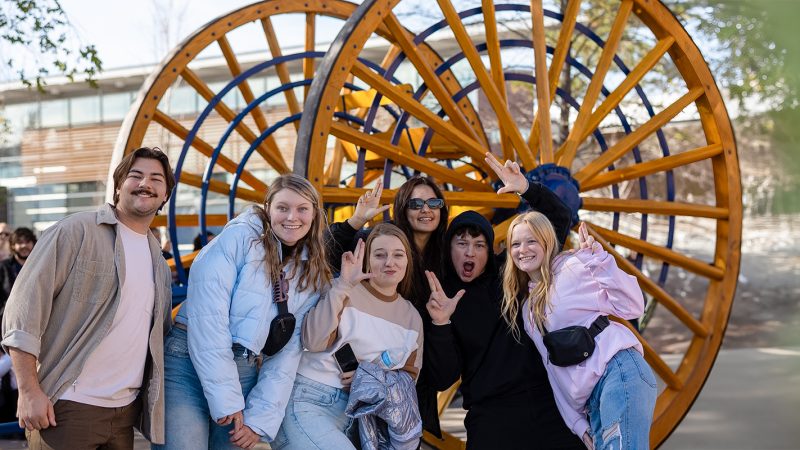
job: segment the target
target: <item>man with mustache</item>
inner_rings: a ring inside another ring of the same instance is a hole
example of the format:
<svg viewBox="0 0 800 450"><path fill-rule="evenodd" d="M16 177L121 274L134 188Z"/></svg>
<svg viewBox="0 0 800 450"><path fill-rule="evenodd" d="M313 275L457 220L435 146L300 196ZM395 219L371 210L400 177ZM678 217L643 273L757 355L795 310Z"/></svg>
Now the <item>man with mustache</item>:
<svg viewBox="0 0 800 450"><path fill-rule="evenodd" d="M167 157L160 149L143 147L124 157L113 173L114 192L113 204L105 204L96 211L77 213L60 221L45 231L18 276L7 303L2 326L2 346L10 354L19 385L18 417L20 427L25 427L30 449L114 448L133 449L134 426L153 442L164 443L163 337L170 328L171 276L158 242L148 230L152 220L168 199L175 182Z"/></svg>

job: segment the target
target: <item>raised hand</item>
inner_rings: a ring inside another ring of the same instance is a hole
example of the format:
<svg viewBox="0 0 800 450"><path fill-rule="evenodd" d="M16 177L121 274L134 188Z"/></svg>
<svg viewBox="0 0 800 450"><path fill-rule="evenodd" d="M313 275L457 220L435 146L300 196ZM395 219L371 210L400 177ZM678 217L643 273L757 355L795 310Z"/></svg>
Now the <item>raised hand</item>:
<svg viewBox="0 0 800 450"><path fill-rule="evenodd" d="M390 208L390 205L380 205L382 191L383 189L382 185L379 180L373 189L364 193L358 200L353 216L347 221L353 228L357 230L361 228L371 219L377 215L382 213Z"/></svg>
<svg viewBox="0 0 800 450"><path fill-rule="evenodd" d="M591 249L593 253L600 251L602 249L602 245L596 241L594 237L589 234L585 222L581 222L579 229L579 249Z"/></svg>
<svg viewBox="0 0 800 450"><path fill-rule="evenodd" d="M496 191L499 194L512 192L513 193L523 194L528 188L528 181L522 173L519 165L516 161L507 160L503 165L491 152L487 152L485 160L502 182L505 185Z"/></svg>
<svg viewBox="0 0 800 450"><path fill-rule="evenodd" d="M438 279L434 273L429 271L425 271L429 284L431 290L431 294L426 306L434 325L443 325L447 323L452 315L458 303L465 293L464 288L457 292L454 297L450 298L446 296Z"/></svg>
<svg viewBox="0 0 800 450"><path fill-rule="evenodd" d="M340 276L339 278L344 282L352 286L353 286L359 283L363 280L371 278L372 274L363 272L363 263L365 248L363 240L359 239L355 249L353 252L347 252L342 255Z"/></svg>

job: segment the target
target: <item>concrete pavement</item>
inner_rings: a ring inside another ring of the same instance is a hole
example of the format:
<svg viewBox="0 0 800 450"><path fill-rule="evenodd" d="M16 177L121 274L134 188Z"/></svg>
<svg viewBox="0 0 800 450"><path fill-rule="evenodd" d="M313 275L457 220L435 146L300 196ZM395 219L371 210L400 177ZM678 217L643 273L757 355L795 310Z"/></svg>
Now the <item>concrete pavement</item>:
<svg viewBox="0 0 800 450"><path fill-rule="evenodd" d="M660 449L665 450L800 450L800 362L800 347L785 347L781 348L767 348L722 350L701 394L686 417ZM446 413L442 423L446 430L459 435L463 433L463 410L453 408ZM0 450L13 450L26 448L23 441L0 440ZM136 443L136 450L150 449L148 443L139 437Z"/></svg>

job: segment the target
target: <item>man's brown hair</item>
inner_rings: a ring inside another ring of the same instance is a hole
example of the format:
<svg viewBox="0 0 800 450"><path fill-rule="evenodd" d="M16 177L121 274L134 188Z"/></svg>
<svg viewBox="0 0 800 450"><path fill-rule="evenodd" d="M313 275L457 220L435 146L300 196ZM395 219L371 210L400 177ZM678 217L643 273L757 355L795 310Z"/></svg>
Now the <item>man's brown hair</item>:
<svg viewBox="0 0 800 450"><path fill-rule="evenodd" d="M118 165L113 173L114 189L113 204L116 206L119 200L119 195L118 191L128 174L136 159L139 158L153 159L160 162L164 171L165 180L167 185L165 204L169 199L172 191L176 183L175 177L170 166L168 156L157 147L150 148L148 147L141 147L126 155Z"/></svg>

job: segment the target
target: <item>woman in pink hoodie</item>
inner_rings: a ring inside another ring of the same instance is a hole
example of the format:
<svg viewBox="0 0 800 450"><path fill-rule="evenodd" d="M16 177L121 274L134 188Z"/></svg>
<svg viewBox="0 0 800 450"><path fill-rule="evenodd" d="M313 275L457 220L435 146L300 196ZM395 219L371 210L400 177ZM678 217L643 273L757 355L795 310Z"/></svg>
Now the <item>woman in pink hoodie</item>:
<svg viewBox="0 0 800 450"><path fill-rule="evenodd" d="M517 217L509 227L507 245L509 255L504 271L503 285L504 293L502 311L514 332L519 335L514 319L520 295L525 299L522 305L525 330L540 351L554 393L557 405L566 424L591 449L649 449L649 434L657 393L656 378L644 359L642 346L633 333L621 323L607 321L607 316L612 315L625 319L638 318L643 312L644 300L636 279L618 268L613 258L588 233L584 223L579 228L579 250L558 254L558 242L550 221L539 212L529 212ZM594 337L595 349L581 349L582 361L565 363L565 350L560 348L562 354L549 354L543 335L572 326L582 326L600 332Z"/></svg>

